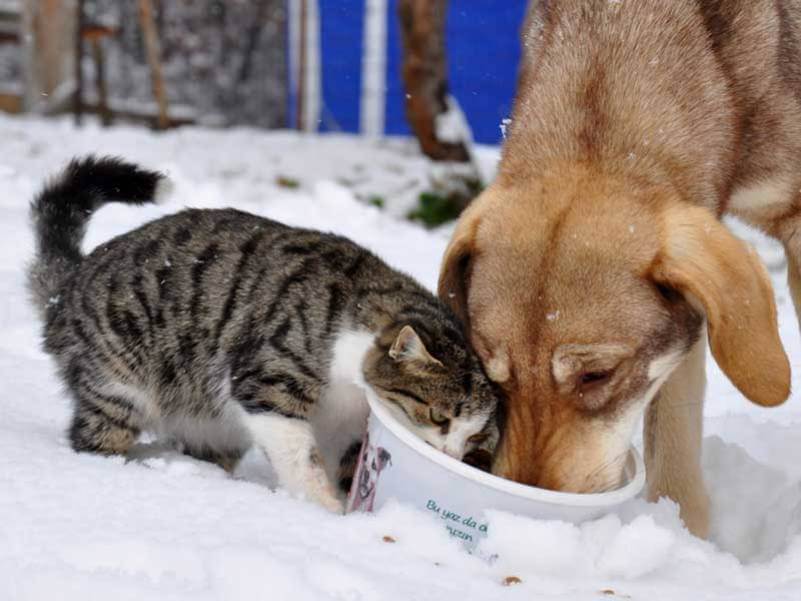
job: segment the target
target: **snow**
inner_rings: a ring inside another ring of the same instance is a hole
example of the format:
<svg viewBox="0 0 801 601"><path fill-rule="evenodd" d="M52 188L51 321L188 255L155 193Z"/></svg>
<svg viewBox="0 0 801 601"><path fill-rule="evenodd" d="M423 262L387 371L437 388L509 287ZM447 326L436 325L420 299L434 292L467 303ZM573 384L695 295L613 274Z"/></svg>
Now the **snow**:
<svg viewBox="0 0 801 601"><path fill-rule="evenodd" d="M462 143L468 146L472 144L472 134L463 111L460 106L457 99L451 95L447 95L445 99L447 110L435 116L435 126L437 139L443 142L455 144Z"/></svg>
<svg viewBox="0 0 801 601"><path fill-rule="evenodd" d="M499 126L504 141L507 137L507 132L512 123L512 118L503 118Z"/></svg>
<svg viewBox="0 0 801 601"><path fill-rule="evenodd" d="M801 414L797 392L788 404L772 411L755 407L741 397L712 363L709 370L704 467L713 505L712 541L700 541L683 529L674 503L635 500L602 519L576 526L495 513L480 555L498 557L491 563L465 553L437 522L408 507L392 503L376 515L337 516L267 487L274 480L265 461L252 451L233 479L216 467L152 446L142 446L135 461L74 454L63 434L70 408L49 359L38 349L38 325L23 288L23 267L33 251L26 204L45 179L74 155L88 152L115 153L168 172L175 185L174 197L162 206L103 208L89 227L87 248L150 219L188 205L203 207L232 205L288 222L347 234L433 288L449 229L426 231L400 218L409 191L425 186L426 167L406 140L368 141L346 136L314 137L282 132L180 130L158 135L130 128L76 130L67 122L0 117L0 332L1 411L0 417L0 599L5 601L53 599L278 600L579 600L610 598L661 600L797 600L801 595ZM795 390L799 388L801 344L776 245L737 225L737 232L754 241L774 276L783 338L793 361ZM358 200L376 194L388 199L383 211ZM292 190L277 183L279 176L297 178L300 187ZM488 165L498 153L483 149ZM512 576L521 583L502 586Z"/></svg>
<svg viewBox="0 0 801 601"><path fill-rule="evenodd" d="M443 142L453 144L463 144L467 152L469 161L465 162L433 162L430 168L432 182L437 189L448 195L453 192L465 197L465 192L460 190L469 182L474 181L478 178L480 182L492 180L493 173L488 174L484 168L481 158L474 142L471 128L457 98L448 93L445 98L446 110L436 115L434 124L437 139Z"/></svg>

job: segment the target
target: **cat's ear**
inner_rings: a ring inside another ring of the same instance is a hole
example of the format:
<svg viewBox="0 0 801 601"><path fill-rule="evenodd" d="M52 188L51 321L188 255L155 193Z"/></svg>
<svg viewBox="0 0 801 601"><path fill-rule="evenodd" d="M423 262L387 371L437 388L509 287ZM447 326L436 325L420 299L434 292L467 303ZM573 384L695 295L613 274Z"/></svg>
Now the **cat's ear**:
<svg viewBox="0 0 801 601"><path fill-rule="evenodd" d="M442 364L429 353L420 337L411 326L405 325L400 331L389 351L389 356L394 360L398 362L412 362L420 364L433 364L440 365Z"/></svg>

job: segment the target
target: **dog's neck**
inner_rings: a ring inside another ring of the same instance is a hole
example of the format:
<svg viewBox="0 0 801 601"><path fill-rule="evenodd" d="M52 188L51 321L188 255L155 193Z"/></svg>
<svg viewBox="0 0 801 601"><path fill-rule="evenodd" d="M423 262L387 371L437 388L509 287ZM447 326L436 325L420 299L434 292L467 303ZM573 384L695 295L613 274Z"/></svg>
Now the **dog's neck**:
<svg viewBox="0 0 801 601"><path fill-rule="evenodd" d="M735 115L728 82L709 41L709 35L701 14L662 0L642 0L619 7L605 2L588 3L584 0L563 0L537 3L531 16L517 100L498 178L501 185L515 186L523 179L536 179L556 166L564 173L566 164L645 184L670 187L683 200L720 212L728 195L736 144Z"/></svg>

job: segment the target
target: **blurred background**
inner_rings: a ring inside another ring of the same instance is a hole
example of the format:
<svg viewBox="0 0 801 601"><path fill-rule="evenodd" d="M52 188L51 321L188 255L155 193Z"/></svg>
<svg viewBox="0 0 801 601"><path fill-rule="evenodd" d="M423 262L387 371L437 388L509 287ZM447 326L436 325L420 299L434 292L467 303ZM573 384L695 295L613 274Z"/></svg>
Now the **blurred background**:
<svg viewBox="0 0 801 601"><path fill-rule="evenodd" d="M422 186L412 186L414 199L402 201L402 210L432 226L452 218L483 186L487 177L475 145L498 145L511 110L520 51L519 34L528 0L87 0L0 0L0 111L72 118L79 125L89 120L106 126L123 123L163 130L190 125L212 128L247 127L352 134L376 141L399 135L416 138L416 147L431 164ZM387 193L381 189L366 200L383 205ZM291 187L294 179L288 176L284 183Z"/></svg>

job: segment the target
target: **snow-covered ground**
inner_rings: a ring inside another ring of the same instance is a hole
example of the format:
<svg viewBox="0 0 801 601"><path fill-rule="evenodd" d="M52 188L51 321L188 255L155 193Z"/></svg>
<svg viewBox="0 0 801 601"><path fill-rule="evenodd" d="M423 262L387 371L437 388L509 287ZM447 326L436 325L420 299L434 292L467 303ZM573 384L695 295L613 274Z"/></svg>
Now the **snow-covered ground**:
<svg viewBox="0 0 801 601"><path fill-rule="evenodd" d="M221 132L186 129L157 136L139 129L75 129L66 122L0 118L0 444L0 601L59 599L279 600L415 600L568 599L572 601L606 598L661 600L733 599L798 600L801 594L801 409L798 393L782 408L767 411L748 404L711 365L704 462L715 512L712 543L694 539L681 527L674 504L635 501L606 518L579 526L495 514L483 551L499 555L492 565L462 551L439 524L404 506L388 506L376 516L338 516L265 487L267 465L253 452L234 480L214 466L167 453L138 462L73 454L64 438L70 408L48 358L38 349L38 326L23 289L23 268L33 246L27 222L27 203L44 179L77 153L115 153L168 172L177 184L174 200L166 206L137 208L110 206L101 211L90 227L87 248L149 219L187 205L204 207L232 205L295 224L331 230L348 235L433 288L448 230L429 232L398 218L425 183L426 166L407 141L370 142L348 137L314 137L240 130ZM774 272L783 338L795 366L795 390L801 389L801 345L777 247L744 229L737 230L756 242ZM383 211L356 200L381 195L389 206ZM296 190L276 183L278 177L299 180ZM512 575L522 582L511 587L501 583Z"/></svg>

